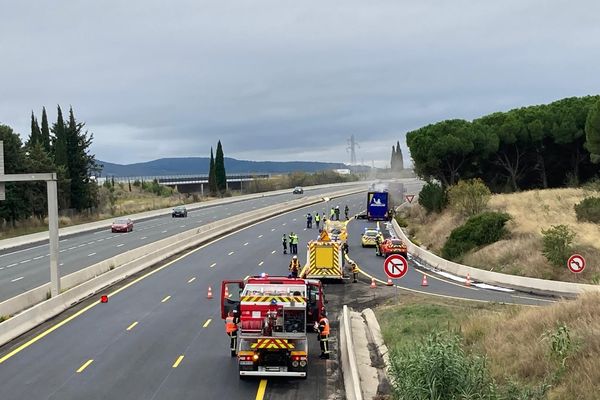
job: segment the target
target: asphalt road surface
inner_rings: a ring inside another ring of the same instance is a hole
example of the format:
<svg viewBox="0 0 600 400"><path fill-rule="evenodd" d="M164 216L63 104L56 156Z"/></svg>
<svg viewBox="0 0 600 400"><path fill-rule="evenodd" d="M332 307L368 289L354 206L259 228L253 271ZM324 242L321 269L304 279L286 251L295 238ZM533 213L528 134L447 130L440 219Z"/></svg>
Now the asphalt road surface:
<svg viewBox="0 0 600 400"><path fill-rule="evenodd" d="M187 218L173 218L169 215L145 220L134 223L134 232L124 233L111 233L110 228L73 235L60 240L59 245L59 266L62 277L69 274L119 254L207 223L271 205L303 197L333 192L337 188L321 188L312 190L306 189L304 195L285 194L243 201L189 211ZM49 251L48 244L37 243L22 248L6 250L0 253L0 302L49 282L50 278L49 265Z"/></svg>
<svg viewBox="0 0 600 400"><path fill-rule="evenodd" d="M274 275L287 273L288 255L281 254L280 235L293 231L299 234L301 249L307 241L317 237L316 229L305 230L305 212L325 211L333 205L348 205L352 211L364 208L365 195L360 193L280 215L221 238L149 272L111 292L109 303L103 304L91 300L0 349L0 381L2 385L1 399L183 399L197 398L258 399L305 399L342 398L336 352L330 361L319 360L317 336L311 336L308 380L282 379L238 380L236 360L229 356L228 341L220 315L218 287L223 279L239 279L264 272ZM491 301L508 301L528 304L537 301L488 290L473 290L432 278L426 292ZM349 223L350 253L365 271L382 276L382 259L374 256L374 250L360 248L360 233L369 222L353 221ZM402 286L420 290L420 274L412 269L402 280ZM325 290L333 293L352 292L352 284L327 285ZM331 300L328 305L332 321L341 304ZM215 299L209 300L206 296L209 285L213 288ZM302 263L306 255L301 251L299 255Z"/></svg>

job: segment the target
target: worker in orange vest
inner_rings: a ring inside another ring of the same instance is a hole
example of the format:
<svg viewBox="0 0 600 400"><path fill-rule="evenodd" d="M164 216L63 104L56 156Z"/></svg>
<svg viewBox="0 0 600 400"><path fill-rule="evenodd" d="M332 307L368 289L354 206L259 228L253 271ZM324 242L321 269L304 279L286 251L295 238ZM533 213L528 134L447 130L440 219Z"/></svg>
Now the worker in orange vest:
<svg viewBox="0 0 600 400"><path fill-rule="evenodd" d="M330 332L330 327L326 312L323 308L322 313L322 317L320 320L318 325L319 337L321 352L320 359L329 359L329 351L328 340Z"/></svg>
<svg viewBox="0 0 600 400"><path fill-rule="evenodd" d="M230 337L230 344L231 356L233 357L236 355L237 349L238 325L239 321L238 313L237 309L229 312L225 320L225 328L226 332Z"/></svg>

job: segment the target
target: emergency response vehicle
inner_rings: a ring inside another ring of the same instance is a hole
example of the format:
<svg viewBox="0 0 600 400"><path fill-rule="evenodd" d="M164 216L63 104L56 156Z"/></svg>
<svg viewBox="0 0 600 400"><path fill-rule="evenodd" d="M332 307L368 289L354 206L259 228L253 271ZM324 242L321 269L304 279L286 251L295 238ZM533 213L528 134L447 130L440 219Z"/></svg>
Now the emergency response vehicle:
<svg viewBox="0 0 600 400"><path fill-rule="evenodd" d="M240 379L250 376L282 376L306 378L308 369L308 341L307 332L321 319L324 308L324 297L321 282L316 280L263 275L240 281L223 281L221 289L221 315L224 320L230 311L237 310L239 315L237 353Z"/></svg>
<svg viewBox="0 0 600 400"><path fill-rule="evenodd" d="M376 255L386 257L392 254L397 254L402 255L407 260L407 247L401 239L389 238L384 240L376 242Z"/></svg>
<svg viewBox="0 0 600 400"><path fill-rule="evenodd" d="M383 236L379 230L377 229L373 229L365 228L365 230L361 237L361 243L362 247L372 246L376 246L378 240L382 240Z"/></svg>
<svg viewBox="0 0 600 400"><path fill-rule="evenodd" d="M300 276L304 278L325 279L343 279L344 253L344 243L340 240L332 240L327 231L323 229L318 240L308 242L307 247L307 262Z"/></svg>

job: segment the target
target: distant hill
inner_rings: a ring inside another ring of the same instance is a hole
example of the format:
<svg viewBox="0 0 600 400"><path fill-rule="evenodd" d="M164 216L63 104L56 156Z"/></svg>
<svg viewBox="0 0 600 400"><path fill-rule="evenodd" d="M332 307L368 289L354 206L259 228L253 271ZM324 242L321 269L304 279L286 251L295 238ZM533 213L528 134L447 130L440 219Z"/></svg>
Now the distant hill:
<svg viewBox="0 0 600 400"><path fill-rule="evenodd" d="M122 165L98 160L99 165L103 165L101 176L115 176L119 177L132 176L190 175L188 174L208 174L209 164L209 158L203 157L187 157L185 158L163 158L147 162ZM335 163L300 161L281 162L269 161L257 161L239 160L225 157L225 165L227 174L258 173L285 173L298 171L309 172L314 172L324 170L350 168L342 163Z"/></svg>

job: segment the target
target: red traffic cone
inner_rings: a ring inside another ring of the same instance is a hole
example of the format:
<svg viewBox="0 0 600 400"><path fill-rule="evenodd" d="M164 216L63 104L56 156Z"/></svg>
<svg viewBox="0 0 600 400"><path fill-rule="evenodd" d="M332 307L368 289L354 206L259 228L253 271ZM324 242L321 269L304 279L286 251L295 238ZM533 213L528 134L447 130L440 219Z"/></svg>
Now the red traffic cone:
<svg viewBox="0 0 600 400"><path fill-rule="evenodd" d="M471 286L471 282L470 273L467 273L467 275L465 283L466 286L469 287Z"/></svg>
<svg viewBox="0 0 600 400"><path fill-rule="evenodd" d="M208 288L207 299L211 299L213 298L212 289L210 286Z"/></svg>
<svg viewBox="0 0 600 400"><path fill-rule="evenodd" d="M389 286L393 286L393 282L392 282L391 278L388 278L386 285Z"/></svg>
<svg viewBox="0 0 600 400"><path fill-rule="evenodd" d="M421 286L425 287L429 285L428 284L427 275L423 274Z"/></svg>
<svg viewBox="0 0 600 400"><path fill-rule="evenodd" d="M108 296L106 295L102 295L100 301L102 303L107 303L108 301Z"/></svg>
<svg viewBox="0 0 600 400"><path fill-rule="evenodd" d="M370 285L370 288L375 289L376 287L375 277L374 279L373 277Z"/></svg>
<svg viewBox="0 0 600 400"><path fill-rule="evenodd" d="M225 298L229 298L229 293L228 288L229 287L225 286L225 290L224 295Z"/></svg>

